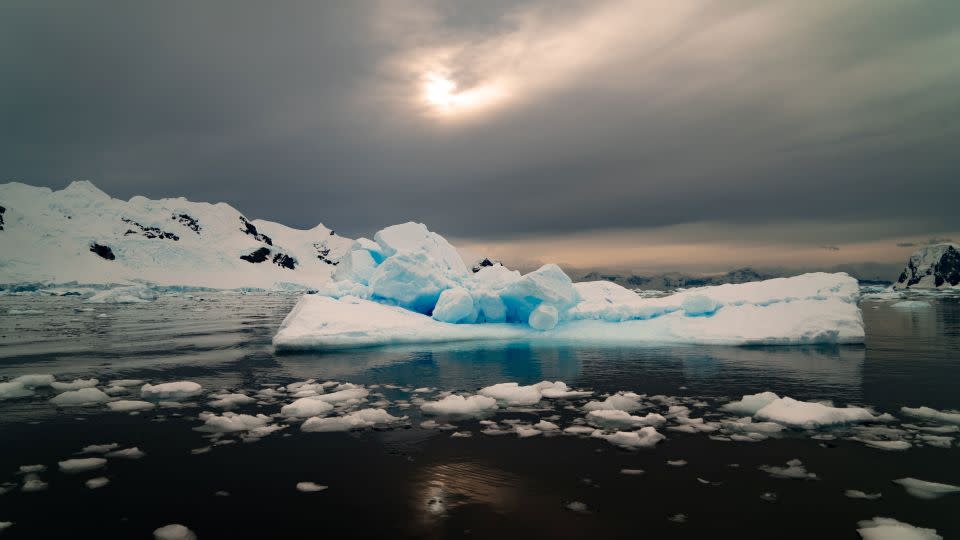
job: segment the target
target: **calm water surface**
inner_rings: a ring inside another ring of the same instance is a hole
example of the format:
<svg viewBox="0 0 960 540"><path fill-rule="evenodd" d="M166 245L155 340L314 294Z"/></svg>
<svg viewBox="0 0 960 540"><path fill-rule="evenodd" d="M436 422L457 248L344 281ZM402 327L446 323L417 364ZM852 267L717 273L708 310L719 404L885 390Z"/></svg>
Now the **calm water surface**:
<svg viewBox="0 0 960 540"><path fill-rule="evenodd" d="M400 408L410 392L380 387L392 414L411 417L403 428L342 433L302 433L296 423L257 442L223 445L196 456L189 451L210 444L196 428L207 399L183 409L161 408L137 415L109 412L102 406L59 409L48 403L53 391L41 390L32 398L0 401L0 483L11 488L0 497L0 521L14 521L2 538L150 538L154 528L170 523L185 523L201 538L280 538L304 535L348 534L352 537L623 537L856 538L857 521L881 515L936 530L946 538L960 537L960 494L929 501L910 497L892 479L909 477L960 485L960 449L917 446L902 452L881 451L843 438L822 442L801 431L755 443L715 441L705 435L660 430L669 438L651 449L624 451L602 440L564 436L528 438L483 435L477 420L455 422L470 438L450 438L451 432L422 428L419 407ZM0 380L28 373L52 373L59 378L144 379L154 383L192 379L208 390L247 391L309 379L467 391L508 380L528 384L550 379L602 393L624 390L702 400L709 405L691 415L718 416L716 409L725 399L768 390L796 398L868 406L900 416L900 406L960 409L960 305L956 297L932 298L930 308L899 310L883 299L862 302L868 337L864 347L681 347L547 346L523 344L442 345L369 349L321 354L276 355L269 340L295 300L295 296L206 294L162 298L146 305L89 305L76 298L22 296L0 297ZM56 467L89 444L113 443L141 448L148 455L140 460L111 459L104 470L68 476ZM536 412L502 411L492 418L534 421L557 413L562 428L581 415L575 402ZM779 480L756 468L760 465L781 465L797 457L819 480ZM21 493L19 466L45 463L46 491ZM883 493L880 500L855 500L843 496L846 489ZM274 414L283 403L245 406L242 412ZM329 486L318 493L300 493L294 486L304 480ZM94 476L108 476L110 485L91 491L83 482ZM43 314L10 315L9 310L37 309ZM620 468L644 469L638 477L620 474ZM584 503L585 513L566 508L573 501ZM666 460L687 460L685 467L668 466ZM760 498L767 492L777 494L774 503Z"/></svg>

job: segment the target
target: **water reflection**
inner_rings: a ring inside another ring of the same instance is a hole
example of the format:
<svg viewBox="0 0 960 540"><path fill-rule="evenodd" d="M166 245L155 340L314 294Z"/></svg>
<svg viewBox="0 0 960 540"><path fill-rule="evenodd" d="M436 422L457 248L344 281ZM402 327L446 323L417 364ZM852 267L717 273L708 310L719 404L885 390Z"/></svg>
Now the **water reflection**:
<svg viewBox="0 0 960 540"><path fill-rule="evenodd" d="M423 529L431 529L448 516L450 512L468 505L484 505L488 510L502 514L516 509L523 499L519 478L500 469L479 463L468 461L432 464L422 469L416 479L411 483L412 495L410 499L412 503L411 514L416 527Z"/></svg>

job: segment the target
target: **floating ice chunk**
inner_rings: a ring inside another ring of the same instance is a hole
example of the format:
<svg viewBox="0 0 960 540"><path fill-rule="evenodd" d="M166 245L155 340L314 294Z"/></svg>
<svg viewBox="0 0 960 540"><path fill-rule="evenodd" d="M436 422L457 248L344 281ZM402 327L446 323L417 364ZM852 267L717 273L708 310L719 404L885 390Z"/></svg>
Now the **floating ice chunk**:
<svg viewBox="0 0 960 540"><path fill-rule="evenodd" d="M685 466L689 463L685 460L681 459L679 460L668 460L667 459L666 464L670 466L679 467Z"/></svg>
<svg viewBox="0 0 960 540"><path fill-rule="evenodd" d="M927 301L908 300L904 301L897 302L891 305L892 308L903 309L924 309L932 307Z"/></svg>
<svg viewBox="0 0 960 540"><path fill-rule="evenodd" d="M146 456L146 453L141 450L137 447L133 447L124 449L112 451L105 454L107 458L137 459L140 459Z"/></svg>
<svg viewBox="0 0 960 540"><path fill-rule="evenodd" d="M473 295L477 311L476 322L481 323L502 323L506 321L507 309L505 304L499 295L485 290L475 291Z"/></svg>
<svg viewBox="0 0 960 540"><path fill-rule="evenodd" d="M838 408L825 405L821 403L800 401L785 397L772 402L756 412L755 418L779 423L789 427L810 429L839 424L876 421L876 417L864 408L856 407Z"/></svg>
<svg viewBox="0 0 960 540"><path fill-rule="evenodd" d="M48 488L48 484L42 480L35 474L29 474L24 477L24 481L21 487L21 491L26 492L37 492L45 490Z"/></svg>
<svg viewBox="0 0 960 540"><path fill-rule="evenodd" d="M190 381L177 381L157 385L145 384L141 387L141 394L144 399L151 400L172 400L174 401L195 396L202 392L202 388L200 384Z"/></svg>
<svg viewBox="0 0 960 540"><path fill-rule="evenodd" d="M303 492L317 492L322 491L328 489L328 486L316 484L316 483L308 481L303 482L299 482L295 485L297 490Z"/></svg>
<svg viewBox="0 0 960 540"><path fill-rule="evenodd" d="M110 400L110 396L96 388L84 388L79 390L67 391L56 396L49 401L58 407L73 406L81 406L97 404L106 402Z"/></svg>
<svg viewBox="0 0 960 540"><path fill-rule="evenodd" d="M891 451L903 451L908 449L912 446L909 442L902 440L878 440L860 439L864 444L870 447L882 450Z"/></svg>
<svg viewBox="0 0 960 540"><path fill-rule="evenodd" d="M99 380L95 378L85 379L80 379L78 378L69 383L65 382L53 382L49 385L55 390L61 391L76 390L95 387L99 384Z"/></svg>
<svg viewBox="0 0 960 540"><path fill-rule="evenodd" d="M729 422L722 422L723 430L742 433L753 433L768 434L777 433L786 429L783 425L773 422L754 422L751 417L745 417Z"/></svg>
<svg viewBox="0 0 960 540"><path fill-rule="evenodd" d="M233 393L229 394L220 394L212 396L214 400L209 402L209 405L216 408L227 410L232 409L255 402L255 398L239 393Z"/></svg>
<svg viewBox="0 0 960 540"><path fill-rule="evenodd" d="M305 432L327 432L346 431L396 423L404 420L407 417L396 417L391 415L384 410L368 408L352 412L343 416L326 418L318 417L312 417L306 420L301 426L301 430Z"/></svg>
<svg viewBox="0 0 960 540"><path fill-rule="evenodd" d="M304 418L324 415L335 408L334 406L326 401L320 400L315 396L302 398L282 407L280 412L282 416L290 418Z"/></svg>
<svg viewBox="0 0 960 540"><path fill-rule="evenodd" d="M668 517L668 520L675 523L685 523L688 519L686 515L682 513L678 513Z"/></svg>
<svg viewBox="0 0 960 540"><path fill-rule="evenodd" d="M908 494L921 499L935 499L950 494L960 492L960 486L926 481L908 477L892 481L904 487Z"/></svg>
<svg viewBox="0 0 960 540"><path fill-rule="evenodd" d="M901 410L904 414L915 417L935 422L941 422L955 424L960 424L960 412L954 411L940 411L924 406L917 408L902 407Z"/></svg>
<svg viewBox="0 0 960 540"><path fill-rule="evenodd" d="M553 329L559 321L559 314L556 308L550 304L541 303L530 313L528 321L529 326L535 330L545 331Z"/></svg>
<svg viewBox="0 0 960 540"><path fill-rule="evenodd" d="M515 382L508 382L506 383L501 383L486 387L479 390L478 394L496 399L497 401L507 405L533 405L540 402L542 398L541 391L537 385L521 386Z"/></svg>
<svg viewBox="0 0 960 540"><path fill-rule="evenodd" d="M114 380L109 383L110 386L125 387L141 386L147 382L140 379L117 379L119 380Z"/></svg>
<svg viewBox="0 0 960 540"><path fill-rule="evenodd" d="M518 425L514 425L514 430L520 438L526 438L540 435L544 432L531 426Z"/></svg>
<svg viewBox="0 0 960 540"><path fill-rule="evenodd" d="M596 431L593 427L577 425L566 427L563 431L565 434L576 435L592 435Z"/></svg>
<svg viewBox="0 0 960 540"><path fill-rule="evenodd" d="M89 454L90 453L99 454L103 454L112 451L120 446L116 443L109 443L105 444L97 444L85 446L81 451L81 453Z"/></svg>
<svg viewBox="0 0 960 540"><path fill-rule="evenodd" d="M315 399L335 405L344 405L356 403L365 398L369 395L369 391L362 387L351 385L343 385L343 390L339 385L337 391L326 394L315 396Z"/></svg>
<svg viewBox="0 0 960 540"><path fill-rule="evenodd" d="M7 521L0 521L0 531L10 528L14 523L15 522Z"/></svg>
<svg viewBox="0 0 960 540"><path fill-rule="evenodd" d="M105 477L97 477L89 479L85 482L86 487L90 489L98 489L104 487L109 484L110 480Z"/></svg>
<svg viewBox="0 0 960 540"><path fill-rule="evenodd" d="M649 426L636 431L618 431L611 433L606 433L601 430L597 430L593 432L592 436L598 438L604 439L617 446L627 449L649 448L654 446L666 437L657 432L655 428Z"/></svg>
<svg viewBox="0 0 960 540"><path fill-rule="evenodd" d="M20 383L15 381L9 382L0 382L0 400L21 398L24 397L29 397L34 395L33 389L27 387Z"/></svg>
<svg viewBox="0 0 960 540"><path fill-rule="evenodd" d="M761 409L780 398L781 397L770 391L752 395L744 395L741 400L731 402L724 404L720 409L739 414L754 415Z"/></svg>
<svg viewBox="0 0 960 540"><path fill-rule="evenodd" d="M179 524L170 524L153 530L154 540L197 540L197 537L195 533L183 525Z"/></svg>
<svg viewBox="0 0 960 540"><path fill-rule="evenodd" d="M952 448L954 439L953 437L923 434L918 437L927 445L942 448Z"/></svg>
<svg viewBox="0 0 960 540"><path fill-rule="evenodd" d="M544 420L540 420L539 422L533 425L533 428L542 431L559 431L559 426L555 423Z"/></svg>
<svg viewBox="0 0 960 540"><path fill-rule="evenodd" d="M200 431L214 433L228 433L246 431L264 426L271 422L271 418L263 414L251 415L225 412L221 415L217 415L209 412L201 412L198 419L205 421L203 425L193 429Z"/></svg>
<svg viewBox="0 0 960 540"><path fill-rule="evenodd" d="M807 471L799 459L794 459L787 462L785 467L762 465L757 468L765 472L776 478L789 479L817 479L817 475Z"/></svg>
<svg viewBox="0 0 960 540"><path fill-rule="evenodd" d="M843 493L847 498L870 500L874 500L878 499L882 497L882 493L867 493L863 491L859 490L847 490Z"/></svg>
<svg viewBox="0 0 960 540"><path fill-rule="evenodd" d="M636 411L644 407L641 402L642 396L631 392L619 392L616 394L612 395L601 401L591 401L582 407L585 411L608 410L618 410L628 412Z"/></svg>
<svg viewBox="0 0 960 540"><path fill-rule="evenodd" d="M586 420L590 423L597 426L607 428L625 428L645 426L658 426L666 423L666 418L659 414L655 413L650 413L644 416L634 416L622 410L596 410L589 412L586 416Z"/></svg>
<svg viewBox="0 0 960 540"><path fill-rule="evenodd" d="M470 438L472 437L472 433L468 431L458 431L451 434L451 438Z"/></svg>
<svg viewBox="0 0 960 540"><path fill-rule="evenodd" d="M686 296L681 304L681 308L687 316L707 316L712 315L722 306L717 301L705 295L699 294Z"/></svg>
<svg viewBox="0 0 960 540"><path fill-rule="evenodd" d="M622 468L620 471L621 474L627 475L631 475L633 476L645 474L645 471L641 469Z"/></svg>
<svg viewBox="0 0 960 540"><path fill-rule="evenodd" d="M15 309L9 309L7 312L8 315L41 315L45 313L45 312L41 310L29 309L19 309L13 308Z"/></svg>
<svg viewBox="0 0 960 540"><path fill-rule="evenodd" d="M28 374L14 378L12 382L18 383L28 388L33 388L50 386L54 381L54 376L49 374Z"/></svg>
<svg viewBox="0 0 960 540"><path fill-rule="evenodd" d="M62 472L70 474L79 473L101 468L106 465L107 460L103 458L75 458L58 462L59 468Z"/></svg>
<svg viewBox="0 0 960 540"><path fill-rule="evenodd" d="M909 429L938 434L955 433L960 432L960 426L955 425L937 426L923 426L912 424L902 424L903 427Z"/></svg>
<svg viewBox="0 0 960 540"><path fill-rule="evenodd" d="M477 395L466 397L455 394L451 394L437 401L430 401L422 404L421 408L424 413L440 416L461 416L465 417L474 416L480 416L489 412L497 409L497 402L494 398L481 395Z"/></svg>
<svg viewBox="0 0 960 540"><path fill-rule="evenodd" d="M476 309L474 300L469 291L461 287L455 287L443 291L440 295L432 314L433 319L441 322L452 323L471 323L475 321L476 317Z"/></svg>
<svg viewBox="0 0 960 540"><path fill-rule="evenodd" d="M547 381L543 381L534 385L540 390L543 397L550 399L567 399L592 396L591 391L579 391L571 390L564 382L560 381L553 382Z"/></svg>
<svg viewBox="0 0 960 540"><path fill-rule="evenodd" d="M107 406L111 411L120 412L128 412L148 410L156 407L156 404L151 402L139 400L117 400L119 401L108 402Z"/></svg>
<svg viewBox="0 0 960 540"><path fill-rule="evenodd" d="M46 471L47 467L42 464L34 464L30 465L26 465L20 466L18 470L19 474L27 474L38 473Z"/></svg>
<svg viewBox="0 0 960 540"><path fill-rule="evenodd" d="M90 303L112 304L139 303L155 301L158 297L155 291L143 286L133 286L129 287L123 287L100 291L84 301Z"/></svg>
<svg viewBox="0 0 960 540"><path fill-rule="evenodd" d="M863 540L943 540L942 536L938 535L936 530L918 527L889 518L881 517L874 517L874 519L859 521L857 532Z"/></svg>

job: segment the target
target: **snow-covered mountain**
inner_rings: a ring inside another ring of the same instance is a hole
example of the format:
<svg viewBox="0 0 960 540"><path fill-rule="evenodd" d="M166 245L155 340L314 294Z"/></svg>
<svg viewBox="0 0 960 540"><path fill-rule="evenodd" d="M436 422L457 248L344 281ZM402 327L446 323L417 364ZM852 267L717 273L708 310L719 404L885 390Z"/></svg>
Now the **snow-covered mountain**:
<svg viewBox="0 0 960 540"><path fill-rule="evenodd" d="M109 284L139 281L162 285L181 285L218 288L313 288L328 282L339 258L350 249L354 241L339 236L321 224L309 230L297 230L270 221L251 220L229 205L192 202L182 198L152 200L138 196L127 201L115 200L89 182L80 181L58 191L16 183L0 184L0 284L25 283L52 283Z"/></svg>
<svg viewBox="0 0 960 540"><path fill-rule="evenodd" d="M955 287L960 285L960 245L953 243L942 243L921 248L912 254L894 287L898 289L915 288L938 288Z"/></svg>

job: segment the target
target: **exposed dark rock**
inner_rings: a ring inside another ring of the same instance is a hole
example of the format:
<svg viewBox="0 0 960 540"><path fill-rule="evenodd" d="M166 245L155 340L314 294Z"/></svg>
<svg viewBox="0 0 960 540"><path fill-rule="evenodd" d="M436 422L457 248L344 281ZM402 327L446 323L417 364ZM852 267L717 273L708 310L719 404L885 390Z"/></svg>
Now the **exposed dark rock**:
<svg viewBox="0 0 960 540"><path fill-rule="evenodd" d="M897 280L896 288L908 288L920 284L921 287L930 287L931 283L933 287L954 286L960 284L960 250L956 244L944 243L925 247L913 253L908 261L907 265ZM921 284L922 279L929 277L933 278Z"/></svg>
<svg viewBox="0 0 960 540"><path fill-rule="evenodd" d="M337 265L339 261L335 261L329 258L331 250L326 244L326 241L312 244L317 251L317 255L318 259L327 264L332 265Z"/></svg>
<svg viewBox="0 0 960 540"><path fill-rule="evenodd" d="M3 216L6 210L6 208L2 206L0 206L0 231L4 230L4 220Z"/></svg>
<svg viewBox="0 0 960 540"><path fill-rule="evenodd" d="M140 234L149 239L166 239L175 241L179 241L179 236L173 233L166 232L157 227L148 227L127 218L121 218L123 222L127 223L136 227L139 231L131 229L127 230L123 235Z"/></svg>
<svg viewBox="0 0 960 540"><path fill-rule="evenodd" d="M115 260L116 257L109 246L101 245L97 243L93 243L90 247L90 251L107 260Z"/></svg>
<svg viewBox="0 0 960 540"><path fill-rule="evenodd" d="M272 246L272 241L270 237L264 234L258 232L257 228L244 217L240 215L240 219L242 227L240 230L246 234L253 237L257 240Z"/></svg>
<svg viewBox="0 0 960 540"><path fill-rule="evenodd" d="M260 248L249 254L240 256L241 259L247 261L251 263L260 263L266 261L270 254L271 254L271 250L267 248Z"/></svg>
<svg viewBox="0 0 960 540"><path fill-rule="evenodd" d="M498 261L494 261L488 258L484 258L479 262L472 267L472 272L475 273L479 272L482 268L487 267L493 266L501 263Z"/></svg>
<svg viewBox="0 0 960 540"><path fill-rule="evenodd" d="M200 233L201 227L198 220L184 213L179 214L173 214L170 218L174 220L185 226L199 235Z"/></svg>
<svg viewBox="0 0 960 540"><path fill-rule="evenodd" d="M295 269L297 263L296 259L285 254L278 253L273 256L273 263L285 268L291 269Z"/></svg>

